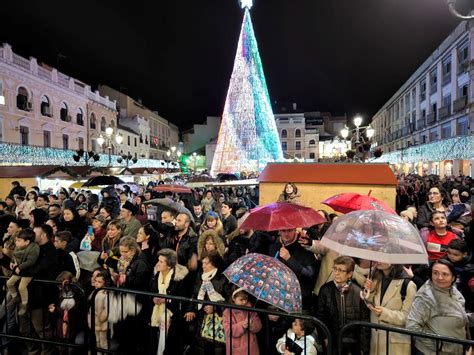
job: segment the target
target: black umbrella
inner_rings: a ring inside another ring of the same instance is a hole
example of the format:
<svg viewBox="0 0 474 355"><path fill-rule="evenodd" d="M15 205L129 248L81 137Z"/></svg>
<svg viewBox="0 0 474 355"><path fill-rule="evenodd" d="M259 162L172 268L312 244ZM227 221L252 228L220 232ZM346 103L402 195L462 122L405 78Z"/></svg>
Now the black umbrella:
<svg viewBox="0 0 474 355"><path fill-rule="evenodd" d="M238 177L236 175L227 173L221 173L223 174L218 174L217 178L218 182L234 181L238 180Z"/></svg>
<svg viewBox="0 0 474 355"><path fill-rule="evenodd" d="M101 186L106 186L120 184L124 184L125 182L119 178L115 176L103 175L104 176L99 176L93 177L87 180L82 186L82 187Z"/></svg>

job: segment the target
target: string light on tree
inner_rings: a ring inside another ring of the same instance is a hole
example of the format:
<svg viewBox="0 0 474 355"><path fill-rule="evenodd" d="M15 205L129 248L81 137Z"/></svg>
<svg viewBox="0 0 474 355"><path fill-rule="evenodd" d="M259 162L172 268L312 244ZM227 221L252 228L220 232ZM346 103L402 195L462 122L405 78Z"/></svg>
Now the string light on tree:
<svg viewBox="0 0 474 355"><path fill-rule="evenodd" d="M283 154L275 121L272 110L257 43L254 33L249 10L252 5L252 1L246 0L241 0L240 4L244 11L244 16L235 59L223 113L218 139L211 170L212 175L219 173L254 172L263 170L268 162L283 161Z"/></svg>

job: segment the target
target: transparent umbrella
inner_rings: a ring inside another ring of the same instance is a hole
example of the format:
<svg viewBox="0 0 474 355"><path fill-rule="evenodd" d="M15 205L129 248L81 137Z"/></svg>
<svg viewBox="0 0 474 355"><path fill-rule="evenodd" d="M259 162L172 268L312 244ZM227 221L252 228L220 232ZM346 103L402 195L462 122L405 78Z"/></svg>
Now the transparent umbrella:
<svg viewBox="0 0 474 355"><path fill-rule="evenodd" d="M396 215L377 210L364 210L349 213L336 219L323 236L320 244L340 254L390 264L428 264L428 257L426 249L417 229L407 221Z"/></svg>

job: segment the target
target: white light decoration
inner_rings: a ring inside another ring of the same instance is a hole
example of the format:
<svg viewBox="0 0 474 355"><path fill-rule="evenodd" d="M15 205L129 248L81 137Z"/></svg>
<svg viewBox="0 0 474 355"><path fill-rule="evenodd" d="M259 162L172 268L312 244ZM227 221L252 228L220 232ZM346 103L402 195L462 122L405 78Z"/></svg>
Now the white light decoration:
<svg viewBox="0 0 474 355"><path fill-rule="evenodd" d="M373 137L375 133L374 127L373 129L370 125L369 125L366 130L366 134L369 139Z"/></svg>
<svg viewBox="0 0 474 355"><path fill-rule="evenodd" d="M115 138L116 143L120 145L123 141L123 136L119 134L117 134Z"/></svg>
<svg viewBox="0 0 474 355"><path fill-rule="evenodd" d="M376 163L383 162L391 163L391 164L412 162L415 163L422 161L426 162L427 161L435 162L447 160L469 160L474 158L474 140L472 136L460 136L421 145L400 150L393 152L386 152L379 158L372 160Z"/></svg>
<svg viewBox="0 0 474 355"><path fill-rule="evenodd" d="M345 139L347 138L349 134L349 131L346 125L340 132L342 137Z"/></svg>
<svg viewBox="0 0 474 355"><path fill-rule="evenodd" d="M240 5L242 9L249 8L247 9L251 9L253 5L253 0L240 0Z"/></svg>
<svg viewBox="0 0 474 355"><path fill-rule="evenodd" d="M110 137L113 133L113 128L111 127L107 127L106 130L106 135Z"/></svg>
<svg viewBox="0 0 474 355"><path fill-rule="evenodd" d="M5 96L1 95L0 96L0 105L5 105Z"/></svg>

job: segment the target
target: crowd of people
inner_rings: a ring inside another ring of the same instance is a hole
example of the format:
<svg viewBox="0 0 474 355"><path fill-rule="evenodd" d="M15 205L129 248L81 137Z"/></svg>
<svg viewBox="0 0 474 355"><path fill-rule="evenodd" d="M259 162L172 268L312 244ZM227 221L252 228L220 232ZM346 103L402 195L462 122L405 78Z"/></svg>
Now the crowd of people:
<svg viewBox="0 0 474 355"><path fill-rule="evenodd" d="M257 302L247 291L231 284L223 274L227 266L247 253L259 253L276 257L293 271L301 286L303 314L314 316L326 324L335 340L344 325L354 321L365 321L467 340L474 303L474 271L471 200L473 184L470 177L440 178L433 176L401 175L397 191L397 212L419 230L429 255L430 265L391 265L340 255L320 244L321 238L338 215L324 210L318 210L327 222L305 229L299 228L270 232L243 230L239 227L248 210L258 205L259 194L258 187L194 189L191 194L156 193L153 182L134 191L125 185L118 189L110 186L95 194L91 191L62 188L57 191L40 191L35 187L28 191L17 182L13 182L11 192L0 201L1 268L5 278L0 316L4 332L47 339L60 338L73 343L84 341L86 332L92 334L99 348L126 353L189 354L249 354L269 353L282 354L309 354L324 353L328 342L324 334L303 317L290 320L281 317L225 308L226 303L251 307ZM411 354L410 337L399 334L359 328L345 333L341 349L344 354L385 354L388 346L391 354ZM124 301L102 287L155 292L156 298L129 297ZM295 184L289 183L283 187L279 200L298 204L301 197ZM29 354L52 354L60 351L51 345L25 342ZM222 303L222 308L191 302L166 301L160 294ZM436 352L434 341L416 338L417 354L430 354ZM462 346L441 342L440 354L465 354ZM155 197L187 207L180 212L163 204L151 210ZM2 344L12 351L22 351L22 345L2 339ZM60 281L60 288L34 282L35 279ZM87 303L83 304L76 285L86 291ZM278 310L259 301L257 307Z"/></svg>

